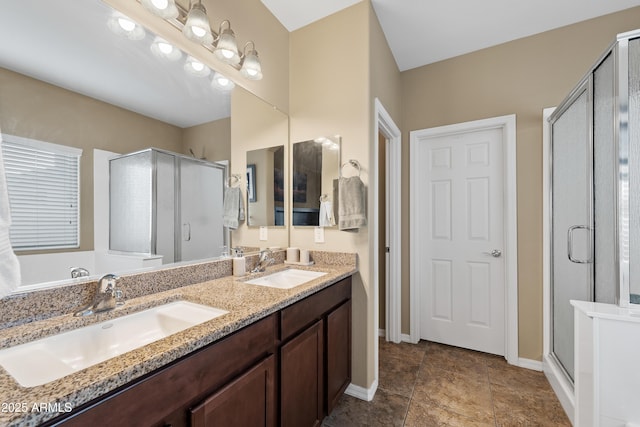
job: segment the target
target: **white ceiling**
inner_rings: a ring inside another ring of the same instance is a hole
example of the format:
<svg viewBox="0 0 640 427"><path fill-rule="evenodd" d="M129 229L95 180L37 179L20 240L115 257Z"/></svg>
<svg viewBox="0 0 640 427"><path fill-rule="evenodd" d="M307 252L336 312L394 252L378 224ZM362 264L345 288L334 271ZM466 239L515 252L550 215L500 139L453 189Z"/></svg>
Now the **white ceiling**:
<svg viewBox="0 0 640 427"><path fill-rule="evenodd" d="M372 0L374 8L400 71L406 70L564 26L592 18L640 5L640 0L430 0ZM360 0L260 0L290 32L354 4Z"/></svg>

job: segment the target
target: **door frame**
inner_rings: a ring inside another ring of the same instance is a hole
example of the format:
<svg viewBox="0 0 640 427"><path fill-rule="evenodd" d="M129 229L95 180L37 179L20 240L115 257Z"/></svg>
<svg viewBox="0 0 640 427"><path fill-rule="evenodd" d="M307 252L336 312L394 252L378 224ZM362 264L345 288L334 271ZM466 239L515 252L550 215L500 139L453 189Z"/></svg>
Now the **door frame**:
<svg viewBox="0 0 640 427"><path fill-rule="evenodd" d="M401 232L402 225L401 206L401 190L402 156L401 132L379 99L375 97L374 104L373 151L372 166L378 164L379 134L382 133L387 138L389 145L387 180L391 193L386 202L390 207L387 219L390 249L389 258L389 283L387 283L386 301L387 337L394 342L400 342L401 334ZM378 224L379 218L378 210L379 198L379 181L377 166L373 175L373 191L371 215L373 240L370 250L372 257L373 301L373 315L374 359L374 382L376 388L379 375L379 350L378 346L379 326L379 280L378 273L381 260L378 252L380 240Z"/></svg>
<svg viewBox="0 0 640 427"><path fill-rule="evenodd" d="M509 364L519 365L518 340L518 283L517 224L517 180L516 157L516 115L508 115L418 130L410 132L410 232L415 229L421 217L416 201L418 200L418 170L422 167L415 155L418 145L425 139L490 129L501 129L503 134L503 147L504 223L505 289L505 358ZM416 343L420 338L420 311L419 262L417 258L418 242L414 237L410 242L410 283L411 305L410 309L411 341Z"/></svg>

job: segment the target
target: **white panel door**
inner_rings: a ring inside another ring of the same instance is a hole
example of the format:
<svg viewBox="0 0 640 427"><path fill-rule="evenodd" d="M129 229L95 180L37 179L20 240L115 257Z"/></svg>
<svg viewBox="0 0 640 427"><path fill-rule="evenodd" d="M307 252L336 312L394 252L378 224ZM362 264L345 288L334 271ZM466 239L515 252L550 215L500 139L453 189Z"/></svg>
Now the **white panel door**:
<svg viewBox="0 0 640 427"><path fill-rule="evenodd" d="M418 145L419 163L425 166L420 173L422 185L416 202L424 214L422 223L413 237L420 240L418 259L420 260L421 328L421 338L442 343L500 355L505 355L505 294L504 259L501 253L504 247L503 197L503 130L497 128L441 136L425 137Z"/></svg>

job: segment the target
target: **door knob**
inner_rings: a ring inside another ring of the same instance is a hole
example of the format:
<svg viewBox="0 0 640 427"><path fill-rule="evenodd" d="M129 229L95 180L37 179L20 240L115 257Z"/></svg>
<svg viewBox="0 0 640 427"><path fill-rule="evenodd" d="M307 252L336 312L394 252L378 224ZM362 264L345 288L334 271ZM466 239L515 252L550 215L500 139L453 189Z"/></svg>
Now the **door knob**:
<svg viewBox="0 0 640 427"><path fill-rule="evenodd" d="M500 257L502 253L501 250L497 249L495 249L490 252L483 252L483 254L490 255L496 258Z"/></svg>

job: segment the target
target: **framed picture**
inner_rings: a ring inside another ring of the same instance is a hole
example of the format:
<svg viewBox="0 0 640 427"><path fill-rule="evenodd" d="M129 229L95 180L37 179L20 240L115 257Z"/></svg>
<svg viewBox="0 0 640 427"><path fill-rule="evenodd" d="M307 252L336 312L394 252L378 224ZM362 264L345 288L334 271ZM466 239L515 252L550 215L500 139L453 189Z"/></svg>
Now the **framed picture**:
<svg viewBox="0 0 640 427"><path fill-rule="evenodd" d="M256 164L251 164L247 166L247 195L249 202L256 202Z"/></svg>

